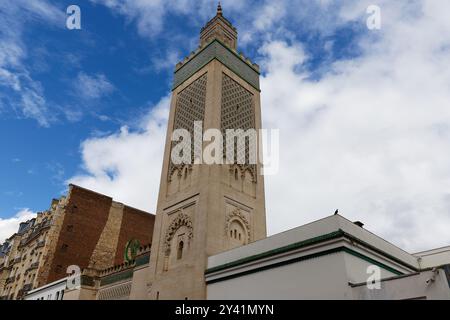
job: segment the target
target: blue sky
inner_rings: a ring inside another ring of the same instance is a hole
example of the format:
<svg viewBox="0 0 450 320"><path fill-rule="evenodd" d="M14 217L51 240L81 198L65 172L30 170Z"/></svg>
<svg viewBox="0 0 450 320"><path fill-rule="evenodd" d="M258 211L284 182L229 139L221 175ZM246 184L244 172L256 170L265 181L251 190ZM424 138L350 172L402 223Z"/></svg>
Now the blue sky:
<svg viewBox="0 0 450 320"><path fill-rule="evenodd" d="M239 30L239 49L261 66L263 126L280 129L280 170L277 175L265 177L269 234L276 233L332 214L337 207L348 219L363 220L370 229L405 249L420 250L449 244L450 172L448 148L450 139L450 53L450 23L445 15L447 5L429 0L377 1L382 13L382 29L374 32L366 28L367 8L374 1L292 0L268 1L226 0L222 2L225 15ZM0 4L0 134L0 238L14 231L18 222L49 206L51 199L65 193L69 181L112 196L117 200L151 212L155 212L173 66L197 47L200 28L215 14L216 1L158 0L129 1L109 0L52 1L44 0L19 0ZM81 9L81 30L69 30L65 27L67 6L77 4ZM428 235L431 227L435 237Z"/></svg>
<svg viewBox="0 0 450 320"><path fill-rule="evenodd" d="M150 104L166 94L171 80L171 69L159 70L151 59L165 59L164 38L150 41L137 35L135 28L122 17L115 15L103 6L84 1L81 5L82 13L82 30L65 30L65 18L49 26L43 17L24 22L22 40L27 45L28 53L23 63L33 81L41 85L47 111L41 116L46 120L25 116L17 105L21 94L5 86L1 86L0 132L4 138L0 140L0 147L2 151L0 178L0 217L8 217L24 206L39 211L46 209L52 198L60 195L66 188L65 181L81 170L80 143L88 137L106 134L116 130L123 124L131 125L148 109ZM113 88L104 93L100 92L98 97L90 97L76 89L79 73L95 79L101 74ZM51 3L62 12L73 2L67 1ZM17 11L18 18L26 15Z"/></svg>
<svg viewBox="0 0 450 320"><path fill-rule="evenodd" d="M45 120L24 115L17 106L20 94L4 86L0 88L3 96L0 118L1 123L0 132L5 139L0 140L0 147L3 151L1 159L0 200L0 217L9 217L22 207L37 210L46 210L52 197L57 197L66 191L66 180L75 175L81 170L80 143L89 137L110 134L123 125L134 126L139 117L169 92L174 60L166 62L167 57L187 55L194 47L201 25L207 21L202 17L190 20L183 14L169 14L160 32L156 35L145 36L139 35L133 22L101 5L85 1L79 3L82 15L82 30L69 30L64 27L66 19L60 19L50 25L45 21L45 17L29 18L25 4L15 12L18 18L26 17L21 40L26 43L28 54L23 62L33 80L41 86L47 109L42 115ZM307 44L306 48L314 58L305 66L315 72L336 55L340 58L355 55L351 43L358 34L350 24L323 38L320 33L297 33L292 35ZM107 88L93 97L88 96L77 88L80 74L98 81L100 76L109 84ZM246 54L254 60L258 59L257 50L262 41L246 43ZM51 4L63 13L72 1L56 1ZM331 54L323 49L323 42L332 40L336 43ZM208 7L210 18L216 13L213 0ZM228 18L234 21L239 20L239 15L233 15Z"/></svg>

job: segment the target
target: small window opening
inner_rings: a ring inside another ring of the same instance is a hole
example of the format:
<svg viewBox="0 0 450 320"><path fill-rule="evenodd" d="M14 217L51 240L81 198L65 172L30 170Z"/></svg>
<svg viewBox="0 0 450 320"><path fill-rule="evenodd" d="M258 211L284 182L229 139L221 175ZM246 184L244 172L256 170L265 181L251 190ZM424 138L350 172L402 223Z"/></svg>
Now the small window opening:
<svg viewBox="0 0 450 320"><path fill-rule="evenodd" d="M183 254L184 242L182 241L180 241L178 247L177 254L177 258L178 260L182 259Z"/></svg>

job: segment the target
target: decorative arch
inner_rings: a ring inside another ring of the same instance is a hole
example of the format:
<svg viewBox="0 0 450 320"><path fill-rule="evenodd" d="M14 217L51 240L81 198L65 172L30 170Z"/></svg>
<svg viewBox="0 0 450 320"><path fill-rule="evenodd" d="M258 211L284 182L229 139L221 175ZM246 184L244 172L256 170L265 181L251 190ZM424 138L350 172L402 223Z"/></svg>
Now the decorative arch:
<svg viewBox="0 0 450 320"><path fill-rule="evenodd" d="M249 243L251 239L250 225L248 221L242 213L240 209L237 208L231 212L227 217L226 223L225 226L225 235L228 237L230 233L230 228L233 222L235 221L241 224L243 227L246 233L246 243Z"/></svg>
<svg viewBox="0 0 450 320"><path fill-rule="evenodd" d="M173 238L175 234L178 229L184 226L188 229L188 233L187 236L190 241L193 237L193 226L192 221L189 216L181 212L180 212L176 218L172 221L168 228L166 232L165 239L165 255L169 257L171 250L171 243Z"/></svg>
<svg viewBox="0 0 450 320"><path fill-rule="evenodd" d="M192 170L192 165L190 164L181 164L179 165L172 165L170 169L169 170L168 178L168 182L171 182L172 180L172 176L174 172L177 172L178 176L180 177L184 176L183 175L186 168L188 172L191 172Z"/></svg>
<svg viewBox="0 0 450 320"><path fill-rule="evenodd" d="M252 182L254 183L258 182L256 180L256 167L253 165L249 165L235 164L231 166L230 167L230 171L233 176L235 175L235 170L238 170L241 176L241 178L244 178L246 172L249 172L252 178Z"/></svg>

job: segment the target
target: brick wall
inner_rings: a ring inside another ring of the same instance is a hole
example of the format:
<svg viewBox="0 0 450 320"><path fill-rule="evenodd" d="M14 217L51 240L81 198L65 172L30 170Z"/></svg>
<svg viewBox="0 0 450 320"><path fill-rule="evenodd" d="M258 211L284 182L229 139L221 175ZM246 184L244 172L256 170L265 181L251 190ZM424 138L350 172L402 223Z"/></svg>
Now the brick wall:
<svg viewBox="0 0 450 320"><path fill-rule="evenodd" d="M124 253L126 244L129 240L134 239L138 239L141 245L146 245L151 243L152 239L155 216L146 212L133 208L125 206L123 211L123 215L119 238L115 259L115 264L119 264L123 262L124 258Z"/></svg>
<svg viewBox="0 0 450 320"><path fill-rule="evenodd" d="M47 281L49 283L65 277L67 267L71 265L77 265L83 268L87 267L91 256L106 223L109 214L109 210L112 203L112 198L75 186L71 186L70 196L66 208L66 212L64 220L55 250L54 256Z"/></svg>
<svg viewBox="0 0 450 320"><path fill-rule="evenodd" d="M105 242L105 235L101 234L112 228L105 228L113 202L112 198L71 184L67 204L65 210L65 214L60 233L58 238L46 283L52 282L67 276L66 271L68 266L73 265L77 265L82 269L88 267L90 262L95 261L97 257L92 254L102 256L100 241ZM151 242L153 231L154 219L154 215L126 206L124 206L119 235L115 234L111 237L118 237L117 246L115 250L114 264L122 263L126 243L131 239L138 239L141 244L147 244Z"/></svg>

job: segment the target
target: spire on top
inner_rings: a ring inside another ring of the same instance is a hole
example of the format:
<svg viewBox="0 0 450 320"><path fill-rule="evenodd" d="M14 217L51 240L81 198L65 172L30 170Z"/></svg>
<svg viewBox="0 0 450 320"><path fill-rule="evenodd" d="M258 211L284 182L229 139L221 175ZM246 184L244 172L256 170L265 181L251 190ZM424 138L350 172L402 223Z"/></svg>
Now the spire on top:
<svg viewBox="0 0 450 320"><path fill-rule="evenodd" d="M215 16L210 20L206 24L201 30L200 35L200 46L203 47L208 44L212 41L216 39L220 41L227 46L233 49L237 49L237 31L235 27L231 23L231 22L224 17L221 4L221 1L218 1L217 12Z"/></svg>

